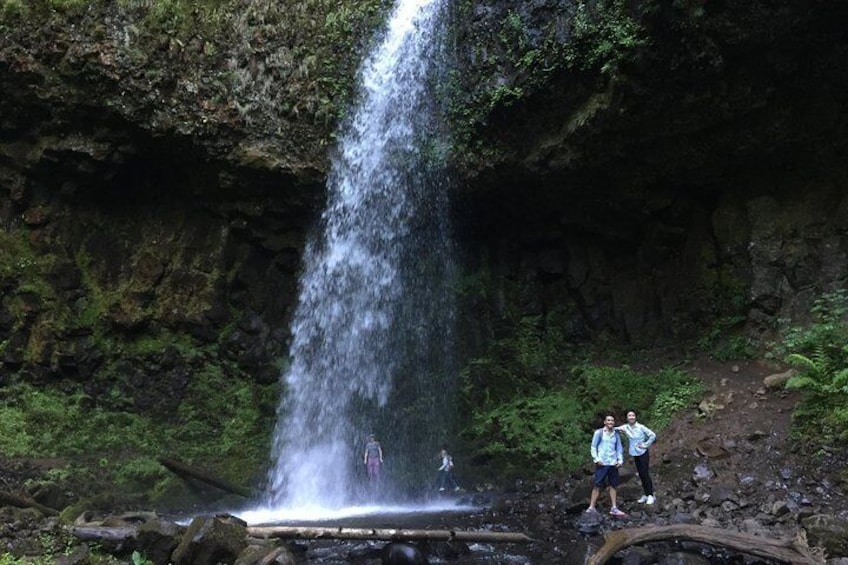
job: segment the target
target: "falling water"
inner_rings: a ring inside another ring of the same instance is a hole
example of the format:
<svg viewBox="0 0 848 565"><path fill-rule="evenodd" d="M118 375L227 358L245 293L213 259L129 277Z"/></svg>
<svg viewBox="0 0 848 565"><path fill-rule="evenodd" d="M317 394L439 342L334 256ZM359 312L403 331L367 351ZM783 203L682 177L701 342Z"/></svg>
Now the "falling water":
<svg viewBox="0 0 848 565"><path fill-rule="evenodd" d="M453 311L448 290L451 266L444 176L437 160L445 145L429 86L438 72L442 48L440 26L446 0L398 0L379 46L369 55L360 71L358 104L340 131L339 145L328 180L328 202L315 236L307 243L298 305L293 318L289 369L283 374L285 393L279 408L267 502L272 507L303 508L339 508L358 501L363 489L362 450L364 436L371 431L382 441L386 460L384 481L379 488L384 495L435 453L449 403L447 377L451 372L449 349ZM438 465L428 459L428 472Z"/></svg>

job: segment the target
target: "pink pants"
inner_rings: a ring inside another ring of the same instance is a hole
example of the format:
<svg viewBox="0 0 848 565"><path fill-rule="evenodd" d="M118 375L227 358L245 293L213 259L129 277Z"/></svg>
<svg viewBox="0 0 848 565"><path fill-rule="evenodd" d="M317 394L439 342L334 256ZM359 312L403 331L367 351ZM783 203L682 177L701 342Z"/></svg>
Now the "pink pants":
<svg viewBox="0 0 848 565"><path fill-rule="evenodd" d="M381 463L379 457L369 457L367 463L367 471L369 479L375 480L380 478L380 471Z"/></svg>

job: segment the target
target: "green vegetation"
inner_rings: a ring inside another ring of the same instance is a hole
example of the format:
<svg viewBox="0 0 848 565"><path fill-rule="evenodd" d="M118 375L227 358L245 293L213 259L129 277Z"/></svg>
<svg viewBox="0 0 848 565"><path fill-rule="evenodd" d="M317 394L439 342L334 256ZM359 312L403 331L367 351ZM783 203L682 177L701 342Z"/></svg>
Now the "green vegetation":
<svg viewBox="0 0 848 565"><path fill-rule="evenodd" d="M744 333L744 324L747 318L743 315L719 316L697 342L698 349L709 353L715 359L721 361L728 361L752 358L756 351Z"/></svg>
<svg viewBox="0 0 848 565"><path fill-rule="evenodd" d="M486 310L484 304L497 295L503 302L499 317L492 314L492 335L485 353L470 361L461 372L464 422L462 436L473 460L489 469L497 469L497 480L572 472L586 461L591 432L600 425L602 416L610 412L623 420L626 410L635 409L646 424L658 430L666 426L675 413L692 405L702 393L702 385L679 369L669 368L649 373L634 370L625 365L615 367L586 361L589 351L578 349L577 338L569 333L569 321L577 314L562 307L556 308L544 315L523 315L516 306L529 291L520 284L492 276L485 268L463 278L457 292L462 300L471 302L476 311ZM604 358L609 359L614 352L605 349Z"/></svg>
<svg viewBox="0 0 848 565"><path fill-rule="evenodd" d="M152 561L147 558L137 551L133 551L131 556L133 565L154 565Z"/></svg>
<svg viewBox="0 0 848 565"><path fill-rule="evenodd" d="M36 556L28 555L18 556L7 551L0 554L0 565L54 565L59 562L68 561L78 540L66 532L43 531L35 538L41 554ZM85 562L91 565L115 565L122 563L109 554L100 554L96 548L88 556Z"/></svg>
<svg viewBox="0 0 848 565"><path fill-rule="evenodd" d="M599 416L610 411L621 418L629 410L634 410L653 428L662 429L668 422L673 413L690 405L703 392L701 383L693 379L681 370L674 368L664 368L657 372L648 374L634 370L627 366L617 367L589 366L577 367L576 375L581 378L582 397L588 400L588 405L592 413Z"/></svg>
<svg viewBox="0 0 848 565"><path fill-rule="evenodd" d="M171 477L155 460L160 456L173 456L210 465L223 477L244 485L245 472L251 473L265 463L277 394L276 386L260 387L233 370L206 365L192 378L174 421L162 421L151 415L129 412L129 398L124 404L111 400L117 407L102 406L78 389L74 392L38 388L25 384L6 386L0 406L0 450L8 457L72 457L97 469L97 475L104 476L125 491L167 491ZM61 470L56 470L53 479L62 481Z"/></svg>
<svg viewBox="0 0 848 565"><path fill-rule="evenodd" d="M573 20L572 39L564 46L563 55L567 66L585 71L598 68L602 74L614 74L627 59L632 50L644 44L639 24L634 20L627 3L623 0L608 0L599 2L593 6L582 3L578 4Z"/></svg>
<svg viewBox="0 0 848 565"><path fill-rule="evenodd" d="M2 29L2 20L11 20L21 16L24 13L25 5L22 0L0 0L0 29ZM2 564L1 560L0 564Z"/></svg>
<svg viewBox="0 0 848 565"><path fill-rule="evenodd" d="M611 412L622 422L628 409L636 410L641 420L655 430L663 429L675 414L694 405L703 393L703 384L680 369L670 367L650 372L638 371L622 363L634 355L610 346L594 352L570 329L580 313L561 304L544 314L528 315L522 311L523 300L534 291L520 282L494 275L488 268L482 268L460 279L456 292L465 309L475 312L478 319L486 321L491 332L486 350L468 362L461 372L461 429L466 451L480 469L497 470L493 480L506 481L516 477L539 477L571 472L586 462L591 434L600 425L604 415ZM592 362L593 353L604 362ZM611 359L619 359L613 367Z"/></svg>
<svg viewBox="0 0 848 565"><path fill-rule="evenodd" d="M40 299L51 296L52 292L43 281L43 276L51 267L55 259L54 255L43 255L37 254L28 241L28 233L24 230L11 233L0 231L0 284L7 286L13 282L18 282L18 294L38 294Z"/></svg>
<svg viewBox="0 0 848 565"><path fill-rule="evenodd" d="M508 10L495 28L469 25L474 8L471 2L459 2L455 8L454 21L459 45L467 46L469 62L461 62L461 69L453 72L441 96L447 100L451 125L456 143L463 149L473 143L481 143L476 132L487 123L491 115L539 91L564 72L599 75L608 80L612 79L645 41L637 16L623 0L602 0L594 3L578 3L571 11L565 10L544 20L534 20L518 10Z"/></svg>
<svg viewBox="0 0 848 565"><path fill-rule="evenodd" d="M786 361L796 367L798 373L787 381L787 388L801 391L802 399L794 414L794 421L798 432L817 444L848 439L848 290L841 289L824 294L816 300L811 311L813 318L809 324L791 327L785 334L784 341L776 348L779 355L784 353Z"/></svg>
<svg viewBox="0 0 848 565"><path fill-rule="evenodd" d="M352 97L355 72L366 47L392 3L388 0L355 0L344 2L328 0L282 0L278 2L227 0L33 0L0 0L0 29L23 34L28 32L16 24L33 27L28 35L38 37L47 21L59 26L72 20L76 36L90 36L107 56L121 66L137 66L139 75L144 77L142 88L167 83L178 78L192 86L192 107L200 105L203 111L225 120L244 120L247 124L278 128L281 121L295 122L307 121L318 127L308 131L325 143ZM103 25L105 15L108 21L126 21L119 30ZM58 72L76 74L79 69L61 65ZM155 59L162 62L152 68L150 61ZM101 64L96 60L91 71ZM302 139L304 130L296 136Z"/></svg>
<svg viewBox="0 0 848 565"><path fill-rule="evenodd" d="M501 478L549 475L574 470L586 461L586 451L593 429L599 425L604 414L613 413L622 421L627 410L634 409L654 430L660 430L669 424L674 414L693 405L703 392L703 385L678 369L666 368L654 373L643 373L629 368L582 364L570 370L565 382L555 386L539 386L534 392L515 390L511 398L495 403L471 404L470 422L464 435L474 449L476 458L487 460L492 468L497 468ZM491 375L488 384L500 381L501 375Z"/></svg>
<svg viewBox="0 0 848 565"><path fill-rule="evenodd" d="M497 469L502 479L518 476L526 477L553 474L578 467L584 460L585 445L588 441L582 425L586 419L586 415L578 400L562 389L542 392L532 396L521 396L487 410L474 411L472 422L466 433L472 444L479 444L475 454L477 458L482 456L492 461L492 467Z"/></svg>

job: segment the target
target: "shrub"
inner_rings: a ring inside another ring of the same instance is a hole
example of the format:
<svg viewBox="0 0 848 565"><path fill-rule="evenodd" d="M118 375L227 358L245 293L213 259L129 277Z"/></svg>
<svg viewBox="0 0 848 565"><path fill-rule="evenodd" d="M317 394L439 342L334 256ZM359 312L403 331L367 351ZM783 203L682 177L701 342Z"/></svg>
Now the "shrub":
<svg viewBox="0 0 848 565"><path fill-rule="evenodd" d="M582 365L574 370L574 379L559 387L536 388L534 393L516 390L511 400L472 407L472 422L463 435L470 441L479 461L484 461L488 467L498 469L499 478L508 479L517 476L532 478L571 471L587 461L590 438L596 416L610 412L623 417L625 410L636 410L652 429L660 430L667 426L676 413L692 405L703 391L703 384L678 369L667 368L655 373L642 373L627 367L613 367Z"/></svg>
<svg viewBox="0 0 848 565"><path fill-rule="evenodd" d="M597 415L610 412L623 417L626 410L636 410L651 427L660 429L668 423L674 412L684 408L693 401L702 390L702 385L680 370L673 368L665 368L656 373L644 373L634 370L627 366L617 367L593 366L580 366L576 372L582 379L583 390L592 412Z"/></svg>
<svg viewBox="0 0 848 565"><path fill-rule="evenodd" d="M843 289L826 293L816 300L811 311L813 318L808 325L790 327L777 351L786 353L785 360L797 369L797 374L788 380L786 387L801 391L802 399L793 415L799 433L827 441L848 438L848 291Z"/></svg>
<svg viewBox="0 0 848 565"><path fill-rule="evenodd" d="M562 472L575 468L584 460L583 453L588 441L580 425L586 420L585 413L578 400L566 390L558 390L520 398L500 405L489 411L476 414L469 432L480 444L477 453L489 459L489 467L498 469L502 478L517 476L529 477Z"/></svg>
<svg viewBox="0 0 848 565"><path fill-rule="evenodd" d="M213 464L222 477L240 480L264 463L267 453L273 408L277 393L276 386L259 387L234 371L229 374L208 364L192 380L187 399L181 404L177 421L171 423L99 404L80 391L62 391L22 384L4 387L0 407L0 452L7 456L48 457L74 456L97 467L98 471L124 487L150 488L166 476L154 458L179 452L181 458Z"/></svg>

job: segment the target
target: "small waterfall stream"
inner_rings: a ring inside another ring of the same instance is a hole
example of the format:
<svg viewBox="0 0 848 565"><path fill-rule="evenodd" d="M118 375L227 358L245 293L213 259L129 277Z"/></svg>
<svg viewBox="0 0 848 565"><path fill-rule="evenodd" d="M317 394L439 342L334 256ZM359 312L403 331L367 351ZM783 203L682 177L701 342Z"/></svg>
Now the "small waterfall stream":
<svg viewBox="0 0 848 565"><path fill-rule="evenodd" d="M443 43L441 29L446 0L398 0L381 40L360 69L358 103L342 127L328 182L328 201L318 229L306 246L298 304L293 319L289 369L283 374L285 392L279 408L266 504L272 508L339 508L369 499L363 491L362 448L365 435L374 432L383 444L386 462L379 494L383 502L395 501L402 483L418 480L424 459L430 476L438 465L433 458L440 442L450 402L448 379L452 372L450 349L453 308L449 285L452 272L445 177L434 158L446 144L428 85L438 68Z"/></svg>

